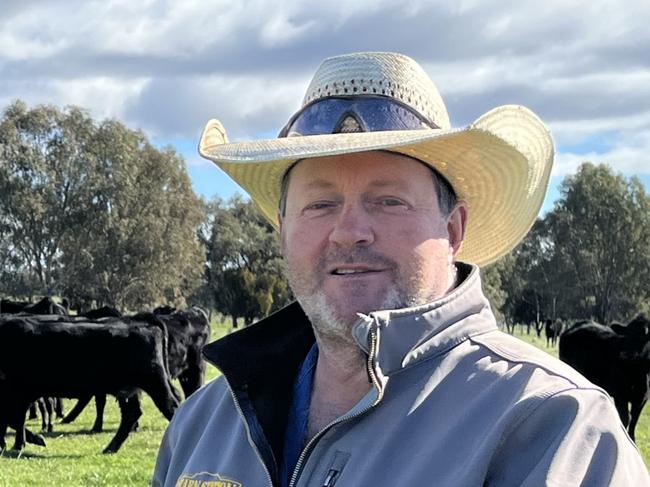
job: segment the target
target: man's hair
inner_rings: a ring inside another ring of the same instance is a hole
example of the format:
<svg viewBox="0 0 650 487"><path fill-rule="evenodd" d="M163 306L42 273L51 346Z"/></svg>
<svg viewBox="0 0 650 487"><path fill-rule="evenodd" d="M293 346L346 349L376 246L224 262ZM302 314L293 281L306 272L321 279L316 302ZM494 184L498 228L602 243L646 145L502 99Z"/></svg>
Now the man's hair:
<svg viewBox="0 0 650 487"><path fill-rule="evenodd" d="M458 200L456 193L450 183L437 171L432 167L417 159L412 159L424 165L431 173L438 200L438 205L442 214L447 217L455 206ZM302 160L298 160L287 169L283 176L281 184L281 193L279 203L279 212L282 218L285 216L287 195L291 170Z"/></svg>

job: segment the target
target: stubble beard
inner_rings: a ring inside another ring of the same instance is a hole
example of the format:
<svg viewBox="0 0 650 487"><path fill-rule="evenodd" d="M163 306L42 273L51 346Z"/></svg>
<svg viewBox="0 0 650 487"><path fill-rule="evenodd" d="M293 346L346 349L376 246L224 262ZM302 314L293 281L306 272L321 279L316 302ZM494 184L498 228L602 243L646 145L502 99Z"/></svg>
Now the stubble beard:
<svg viewBox="0 0 650 487"><path fill-rule="evenodd" d="M435 299L434 292L426 283L423 271L422 259L414 257L407 269L400 270L396 262L373 252L362 252L354 251L343 257L340 252L321 258L315 273L297 269L287 258L287 277L295 296L312 324L319 341L335 343L341 346L352 345L356 347L352 332L353 325L359 320L357 313L368 314L374 311L397 309L423 305ZM396 277L394 281L386 290L382 300L372 309L357 309L353 316L341 316L340 312L323 291L323 281L328 263L337 261L371 263L379 263L392 269Z"/></svg>

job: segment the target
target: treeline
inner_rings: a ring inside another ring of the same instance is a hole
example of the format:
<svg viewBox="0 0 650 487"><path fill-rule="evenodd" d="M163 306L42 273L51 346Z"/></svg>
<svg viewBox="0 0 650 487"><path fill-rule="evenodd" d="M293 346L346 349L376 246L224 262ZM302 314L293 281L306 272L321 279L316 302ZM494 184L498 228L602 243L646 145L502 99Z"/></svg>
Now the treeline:
<svg viewBox="0 0 650 487"><path fill-rule="evenodd" d="M116 120L97 122L80 108L39 106L29 109L23 102L16 102L6 108L0 120L0 295L21 298L49 295L66 296L77 310L106 305L128 310L142 310L164 302L180 306L197 305L249 323L285 305L292 297L284 275L277 234L246 199L204 201L193 193L184 160L172 148L158 149L139 131L132 131ZM575 175L565 178L555 208L538 220L526 239L506 257L483 270L484 285L498 316L506 323L534 323L544 319L592 317L601 321L624 320L650 307L650 200L638 178L627 179L605 166L583 165Z"/></svg>
<svg viewBox="0 0 650 487"><path fill-rule="evenodd" d="M590 318L603 323L609 323L616 320L626 322L636 315L650 311L650 199L640 180L634 177L628 179L614 172L609 166L584 163L575 174L564 179L560 187L560 197L555 203L553 209L537 220L528 235L511 253L484 271L492 303L507 324L522 323L539 323L546 319L568 320Z"/></svg>

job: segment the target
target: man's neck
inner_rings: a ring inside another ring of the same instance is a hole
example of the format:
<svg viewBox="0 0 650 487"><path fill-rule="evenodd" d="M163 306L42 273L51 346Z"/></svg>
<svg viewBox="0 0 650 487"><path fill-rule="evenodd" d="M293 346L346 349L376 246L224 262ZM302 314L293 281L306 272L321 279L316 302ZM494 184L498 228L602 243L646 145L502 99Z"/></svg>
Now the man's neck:
<svg viewBox="0 0 650 487"><path fill-rule="evenodd" d="M352 340L346 340L339 337L323 336L315 329L319 350L319 354L315 373L310 405L308 425L308 439L312 437L331 422L349 411L372 388L366 369L366 356ZM455 265L451 265L449 269L449 285L445 295L453 291L458 284L457 280L457 269Z"/></svg>
<svg viewBox="0 0 650 487"><path fill-rule="evenodd" d="M318 339L319 353L316 368L309 411L308 432L308 439L312 437L330 423L347 412L369 391L371 387L366 370L366 358L362 351L354 344L337 340Z"/></svg>

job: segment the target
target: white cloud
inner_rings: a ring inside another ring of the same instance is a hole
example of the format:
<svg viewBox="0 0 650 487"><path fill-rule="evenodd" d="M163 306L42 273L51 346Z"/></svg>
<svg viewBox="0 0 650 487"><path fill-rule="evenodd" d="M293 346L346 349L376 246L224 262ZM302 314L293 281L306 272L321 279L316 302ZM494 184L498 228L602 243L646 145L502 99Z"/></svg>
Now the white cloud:
<svg viewBox="0 0 650 487"><path fill-rule="evenodd" d="M262 47L269 48L285 46L293 42L299 42L302 35L309 31L314 25L314 21L308 21L300 25L298 25L281 13L272 16L266 24L262 28L260 36Z"/></svg>
<svg viewBox="0 0 650 487"><path fill-rule="evenodd" d="M639 174L650 174L650 126L643 130L620 133L613 139L611 148L605 151L590 151L582 153L568 152L558 152L552 174L556 176L563 176L574 173L582 162L588 162L609 164L618 171L626 175Z"/></svg>

